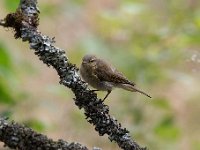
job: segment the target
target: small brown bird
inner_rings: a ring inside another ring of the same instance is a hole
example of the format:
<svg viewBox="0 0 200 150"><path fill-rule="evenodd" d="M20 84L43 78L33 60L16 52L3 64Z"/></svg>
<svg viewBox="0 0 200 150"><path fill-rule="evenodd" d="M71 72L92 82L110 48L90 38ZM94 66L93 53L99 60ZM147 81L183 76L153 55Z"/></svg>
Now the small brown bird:
<svg viewBox="0 0 200 150"><path fill-rule="evenodd" d="M111 92L115 87L120 88L133 92L138 92L147 96L150 98L152 97L149 95L137 88L135 83L130 81L120 72L115 68L109 64L105 61L96 57L97 56L91 55L85 55L82 60L82 63L80 69L80 73L84 81L86 82L94 88L98 90L93 90L96 91L107 91L107 93L103 100L105 100Z"/></svg>

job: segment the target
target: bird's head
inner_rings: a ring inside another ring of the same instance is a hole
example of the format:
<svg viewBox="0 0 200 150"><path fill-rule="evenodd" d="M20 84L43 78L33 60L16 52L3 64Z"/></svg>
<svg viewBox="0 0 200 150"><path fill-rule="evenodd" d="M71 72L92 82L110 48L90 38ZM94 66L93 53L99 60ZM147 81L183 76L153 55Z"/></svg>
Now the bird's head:
<svg viewBox="0 0 200 150"><path fill-rule="evenodd" d="M86 67L94 67L96 65L97 61L97 59L95 55L85 55L82 60L82 65Z"/></svg>

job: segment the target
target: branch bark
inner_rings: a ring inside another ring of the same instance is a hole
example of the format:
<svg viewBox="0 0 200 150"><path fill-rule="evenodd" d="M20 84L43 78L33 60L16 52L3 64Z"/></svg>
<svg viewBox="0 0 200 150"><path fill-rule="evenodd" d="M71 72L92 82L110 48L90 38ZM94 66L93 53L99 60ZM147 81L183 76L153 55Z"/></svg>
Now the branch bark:
<svg viewBox="0 0 200 150"><path fill-rule="evenodd" d="M56 150L60 150L58 149L67 150L88 150L88 148L78 143L69 143L65 141L62 140L54 141L52 139L48 139L46 136L36 132L31 129L13 122L9 122L4 118L0 118L0 141L2 141L6 144L4 145L7 146L12 149L27 150L37 150L41 149L49 150L47 149ZM92 150L99 150L98 148L94 149Z"/></svg>
<svg viewBox="0 0 200 150"><path fill-rule="evenodd" d="M74 100L79 109L84 109L84 113L88 122L94 125L96 130L100 136L107 134L109 139L116 142L121 149L128 150L146 150L146 148L143 148L138 144L130 137L129 132L126 128L122 128L120 123L118 123L116 119L109 114L109 107L102 102L102 100L97 98L97 94L92 91L88 88L87 83L83 82L78 74L78 69L75 65L71 64L66 56L65 51L53 45L54 39L42 34L38 31L37 27L39 23L38 18L39 11L37 7L37 0L21 0L18 8L15 13L8 14L4 20L0 24L5 27L12 27L15 31L15 38L22 38L22 41L28 41L30 45L30 49L33 49L38 57L42 61L48 66L52 66L57 72L60 78L60 84L61 84L71 89L74 93L76 97Z"/></svg>

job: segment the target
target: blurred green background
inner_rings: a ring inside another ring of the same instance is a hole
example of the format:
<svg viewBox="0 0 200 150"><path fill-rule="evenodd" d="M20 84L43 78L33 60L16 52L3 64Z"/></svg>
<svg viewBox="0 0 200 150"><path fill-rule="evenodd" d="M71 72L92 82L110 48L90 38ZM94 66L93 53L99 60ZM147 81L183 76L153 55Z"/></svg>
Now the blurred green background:
<svg viewBox="0 0 200 150"><path fill-rule="evenodd" d="M130 79L137 83L138 86L151 95L154 99L150 100L144 96L136 93L132 93L118 89L114 90L105 103L110 106L110 113L117 118L136 140L140 144L146 146L151 150L200 150L200 104L199 100L200 94L200 0L194 0L110 0L43 0L39 1L40 15L40 24L39 29L42 33L56 38L56 45L66 50L67 55L72 63L76 63L80 67L81 59L85 54L90 53L94 54L109 61ZM67 141L76 141L86 145L90 148L96 146L108 150L119 149L115 143L111 143L107 140L107 136L99 137L92 126L84 118L83 111L78 109L74 104L73 98L74 96L70 90L58 84L59 80L56 72L42 63L29 48L28 43L22 43L21 40L14 40L12 29L5 29L1 27L0 32L0 116L8 116L18 122L23 123L48 136L56 140L61 138ZM0 3L0 18L4 18L8 12L14 12L17 7L19 0L2 0ZM104 97L106 92L98 92L99 97ZM5 149L1 143L0 149Z"/></svg>

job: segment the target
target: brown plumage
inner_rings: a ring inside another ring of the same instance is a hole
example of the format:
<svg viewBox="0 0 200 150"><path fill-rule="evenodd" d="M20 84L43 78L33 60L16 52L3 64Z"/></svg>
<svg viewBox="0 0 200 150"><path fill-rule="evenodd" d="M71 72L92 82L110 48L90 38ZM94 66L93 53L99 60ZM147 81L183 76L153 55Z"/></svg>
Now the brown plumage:
<svg viewBox="0 0 200 150"><path fill-rule="evenodd" d="M147 96L151 98L149 95L137 88L136 89L136 85L134 82L130 81L120 72L115 68L105 61L96 57L97 56L91 55L85 55L83 58L82 63L80 69L80 73L83 79L84 80L88 83L94 88L101 91L107 91L107 94L104 99L104 101L107 97L115 87L121 88L126 90L134 92L138 92Z"/></svg>

